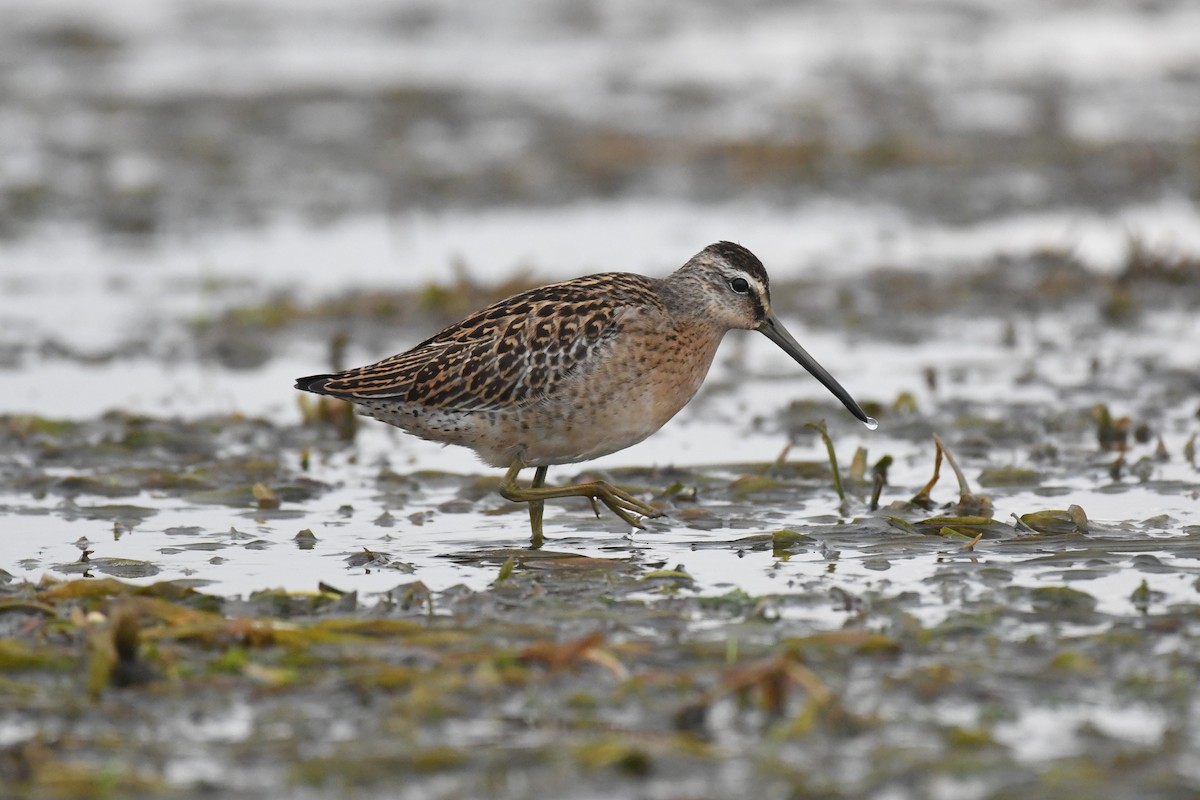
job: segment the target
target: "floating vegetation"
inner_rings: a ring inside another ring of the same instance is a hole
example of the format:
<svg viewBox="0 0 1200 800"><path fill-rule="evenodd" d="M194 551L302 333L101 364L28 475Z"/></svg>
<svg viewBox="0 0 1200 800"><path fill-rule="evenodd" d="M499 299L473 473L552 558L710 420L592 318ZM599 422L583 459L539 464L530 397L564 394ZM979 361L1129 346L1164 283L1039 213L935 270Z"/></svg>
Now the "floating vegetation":
<svg viewBox="0 0 1200 800"><path fill-rule="evenodd" d="M644 585L691 584L682 570L641 567L630 572L521 569L516 553L506 555L494 585L479 591L404 589L359 606L337 590L257 593L245 600L206 595L171 581L141 587L110 579L8 585L0 609L3 725L40 717L68 703L78 726L69 743L54 733L4 748L0 776L16 797L61 796L63 775L93 781L92 760L105 755L114 791L145 791L165 785L164 764L223 763L221 780L266 780L354 793L391 791L448 776L469 786L535 779L570 797L570 776L649 786L685 773L715 775L731 764L762 765L765 752L810 776L822 772L823 752L840 751L858 792L888 785L908 758L896 755L889 731L901 726L923 740L930 776L960 774L959 753L985 748L1000 757L972 765L973 779L998 790L1032 780L1070 755L1025 760L1013 725L1042 706L1048 692L1058 708L1124 695L1126 685L1189 653L1161 651L1152 644L1192 620L1190 609L1157 606L1144 584L1131 595L1128 616L1112 618L1111 632L1054 637L1057 626L1101 621L1096 596L1066 585L1007 591L1007 602L954 611L942 625L927 627L904 609L904 596L879 592L845 605L846 628L820 631L763 609L812 602L812 589L765 597L671 593L668 600L647 604ZM1126 740L1111 730L1113 747L1135 750L1160 783L1184 791L1192 778L1173 769L1177 744ZM1177 722L1198 690L1196 678L1177 671L1168 690L1143 692L1140 702L1167 725ZM998 664L1018 688L1000 709L976 681L999 681ZM946 728L931 697L954 703L971 723ZM126 722L119 756L106 736L89 734L114 717ZM1113 770L1105 778L1121 792L1138 784L1143 771ZM985 640L963 639L968 613L985 616ZM780 778L755 770L743 782L773 786ZM797 533L773 535L777 544L805 544ZM1091 778L1066 780L1075 791L1093 790ZM288 719L269 740L253 732ZM538 551L523 551L536 563L562 560ZM1154 626L1134 625L1134 615L1154 614ZM316 759L289 755L314 749L330 754ZM226 720L214 729L185 722ZM1130 673L1126 656L1143 653ZM1083 743L1085 731L1063 733Z"/></svg>
<svg viewBox="0 0 1200 800"><path fill-rule="evenodd" d="M1088 530L1088 519L1083 509L1077 505L1072 505L1068 510L1052 510L1033 512L1021 515L1018 519L1022 529L1045 534L1086 534Z"/></svg>

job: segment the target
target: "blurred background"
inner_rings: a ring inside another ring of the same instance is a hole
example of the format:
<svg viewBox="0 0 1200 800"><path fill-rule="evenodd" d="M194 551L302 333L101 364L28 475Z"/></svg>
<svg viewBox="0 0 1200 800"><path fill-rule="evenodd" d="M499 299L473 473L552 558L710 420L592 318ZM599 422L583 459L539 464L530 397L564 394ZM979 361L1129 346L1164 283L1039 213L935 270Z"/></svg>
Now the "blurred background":
<svg viewBox="0 0 1200 800"><path fill-rule="evenodd" d="M610 268L665 274L712 240L736 239L762 256L777 283L808 282L791 300L802 340L829 343L815 351L852 391L885 402L922 384L914 374L901 384L857 381L868 360L839 348L897 337L883 294L842 314L825 313L840 296L882 269L908 276L971 271L1000 257L1018 269L1030 257L1052 253L1102 280L1126 267L1132 244L1177 259L1200 253L1200 46L1200 7L1185 0L1078 2L955 0L719 3L545 0L460 1L192 0L1 0L0 53L0 382L4 410L79 417L111 408L184 415L232 411L295 418L290 378L328 367L330 339L349 334L343 356L353 362L396 352L500 289ZM385 312L406 306L403 293L372 309L320 304L372 291L415 292L424 317Z"/></svg>

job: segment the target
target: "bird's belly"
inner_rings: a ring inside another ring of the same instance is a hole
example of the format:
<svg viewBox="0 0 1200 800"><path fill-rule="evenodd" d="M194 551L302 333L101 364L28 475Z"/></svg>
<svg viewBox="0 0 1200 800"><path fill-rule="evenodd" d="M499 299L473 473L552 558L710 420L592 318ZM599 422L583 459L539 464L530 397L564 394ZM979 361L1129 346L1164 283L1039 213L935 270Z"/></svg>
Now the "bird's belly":
<svg viewBox="0 0 1200 800"><path fill-rule="evenodd" d="M523 416L532 417L529 427L534 436L523 437L518 445L523 463L535 466L581 462L619 451L643 440L661 428L683 405L666 409L647 393L623 396L619 401L598 405L584 404L569 406L559 403Z"/></svg>
<svg viewBox="0 0 1200 800"><path fill-rule="evenodd" d="M477 411L459 412L433 411L401 405L359 404L362 413L401 428L409 433L431 441L468 447L493 466L508 467L518 456L526 466L536 466L575 463L615 452L641 441L659 429L674 413L667 414L654 410L652 401L639 397L617 405L601 407L575 406L561 401L502 411Z"/></svg>

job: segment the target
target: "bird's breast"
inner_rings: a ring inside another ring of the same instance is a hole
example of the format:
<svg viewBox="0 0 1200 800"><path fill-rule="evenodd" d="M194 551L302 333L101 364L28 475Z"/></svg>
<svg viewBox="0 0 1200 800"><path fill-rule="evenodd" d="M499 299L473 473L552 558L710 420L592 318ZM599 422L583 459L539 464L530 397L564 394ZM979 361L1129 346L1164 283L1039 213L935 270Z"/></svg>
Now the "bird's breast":
<svg viewBox="0 0 1200 800"><path fill-rule="evenodd" d="M524 461L531 465L578 462L615 452L645 439L672 418L696 394L708 371L724 331L697 325L640 324L634 319L584 368L536 406L521 410L523 418L536 420L531 427L538 433L524 444Z"/></svg>

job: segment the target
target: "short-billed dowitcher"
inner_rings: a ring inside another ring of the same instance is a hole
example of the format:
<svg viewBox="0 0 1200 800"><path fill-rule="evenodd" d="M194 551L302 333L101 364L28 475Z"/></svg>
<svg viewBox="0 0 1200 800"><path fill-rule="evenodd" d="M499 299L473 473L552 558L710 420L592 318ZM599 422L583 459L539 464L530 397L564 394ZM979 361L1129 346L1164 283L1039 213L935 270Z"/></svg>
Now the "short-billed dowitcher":
<svg viewBox="0 0 1200 800"><path fill-rule="evenodd" d="M732 329L759 330L823 383L859 419L873 429L876 425L838 382L807 353L781 325L771 309L768 276L760 260L741 245L721 241L706 248L665 279L615 272L587 276L530 290L494 304L449 327L405 352L361 368L297 379L295 388L349 400L364 413L425 439L472 448L487 464L508 469L499 491L508 501L528 503L534 542L541 542L543 505L546 499L580 496L603 503L627 524L642 527L635 515L660 516L658 509L603 481L553 487L544 486L548 466L579 462L612 453L644 440L677 413L697 393L725 333ZM517 477L524 467L537 468L530 488L518 486Z"/></svg>

